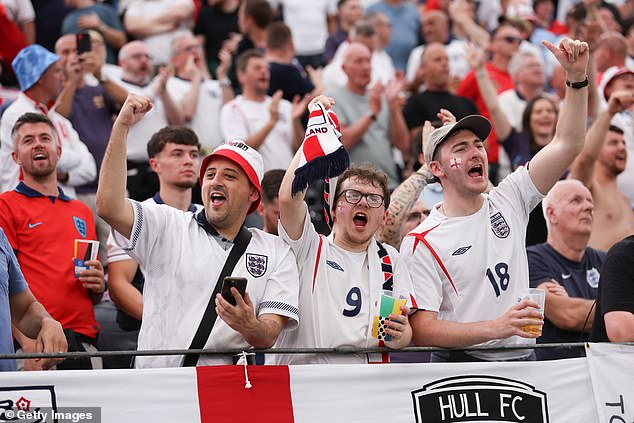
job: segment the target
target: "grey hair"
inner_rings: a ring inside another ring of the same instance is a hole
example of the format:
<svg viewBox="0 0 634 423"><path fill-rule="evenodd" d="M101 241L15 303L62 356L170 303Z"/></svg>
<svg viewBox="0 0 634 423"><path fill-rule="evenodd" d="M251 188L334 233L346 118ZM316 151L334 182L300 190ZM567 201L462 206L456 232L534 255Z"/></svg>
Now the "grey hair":
<svg viewBox="0 0 634 423"><path fill-rule="evenodd" d="M170 45L170 57L174 57L178 52L175 49L176 44L180 41L187 38L195 38L194 34L190 31L187 31L180 34L172 39Z"/></svg>
<svg viewBox="0 0 634 423"><path fill-rule="evenodd" d="M354 24L350 31L349 38L353 40L356 36L369 37L374 36L375 32L373 24L367 20L360 20Z"/></svg>
<svg viewBox="0 0 634 423"><path fill-rule="evenodd" d="M537 58L540 62L543 68L544 64L543 58L539 56L539 55L532 51L517 51L512 57L509 63L508 67L508 71L514 82L517 78L517 75L523 67L524 58L531 57Z"/></svg>

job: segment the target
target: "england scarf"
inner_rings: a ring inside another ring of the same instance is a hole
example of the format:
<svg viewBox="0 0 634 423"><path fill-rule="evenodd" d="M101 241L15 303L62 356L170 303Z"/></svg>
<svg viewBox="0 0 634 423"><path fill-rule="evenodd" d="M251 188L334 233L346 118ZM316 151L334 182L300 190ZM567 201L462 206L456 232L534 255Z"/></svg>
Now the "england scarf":
<svg viewBox="0 0 634 423"><path fill-rule="evenodd" d="M295 176L292 186L292 195L304 190L313 182L327 178L334 178L342 173L349 167L349 157L340 140L341 134L337 117L334 112L325 110L321 103L317 102L310 106L310 113L306 132L301 148L301 157L299 165L295 172Z"/></svg>

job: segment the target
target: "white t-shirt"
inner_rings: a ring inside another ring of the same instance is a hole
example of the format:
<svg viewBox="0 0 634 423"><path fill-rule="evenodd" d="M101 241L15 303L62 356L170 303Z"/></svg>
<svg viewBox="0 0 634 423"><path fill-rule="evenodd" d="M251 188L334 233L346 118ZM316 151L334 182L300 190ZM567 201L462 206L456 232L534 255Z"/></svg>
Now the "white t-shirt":
<svg viewBox="0 0 634 423"><path fill-rule="evenodd" d="M221 270L230 252L223 249L210 233L198 224L193 213L159 205L143 204L129 199L134 208L134 221L130 241L118 233L114 234L115 242L130 254L144 270L146 277L143 296L144 302L142 321L138 342L138 350L157 349L184 349L189 347L207 306ZM232 275L247 278L247 291L253 303L256 316L269 313L290 317L284 330L293 329L299 320L297 307L298 299L298 276L294 258L288 246L277 237L256 229L250 229L252 237L246 251L235 266ZM204 348L218 350L251 348L244 338L218 317ZM137 357L136 368L161 367L177 367L182 364L183 356L158 356L154 357ZM232 363L230 357L210 356L199 358L198 365Z"/></svg>
<svg viewBox="0 0 634 423"><path fill-rule="evenodd" d="M127 252L116 243L113 234L113 230L111 229L108 236L107 243L107 263L110 264L111 263L129 260L134 260ZM152 197L143 201L144 204L166 205L164 203L156 201L156 197ZM204 207L201 205L195 204L189 207L195 207L196 212L200 211Z"/></svg>
<svg viewBox="0 0 634 423"><path fill-rule="evenodd" d="M519 97L515 89L509 89L498 95L498 99L501 110L504 112L511 126L519 132L522 132L522 116L527 103L526 100ZM502 180L512 172L512 163L502 144L497 147L499 148L498 165L498 180Z"/></svg>
<svg viewBox="0 0 634 423"><path fill-rule="evenodd" d="M0 0L0 2L4 7L7 13L8 18L16 24L20 24L28 22L35 20L35 14L34 9L30 0Z"/></svg>
<svg viewBox="0 0 634 423"><path fill-rule="evenodd" d="M378 259L376 240L372 240L367 251L359 253L347 251L335 245L331 236L326 237L316 232L306 208L303 232L298 240L292 241L280 223L278 229L280 237L289 244L297 259L300 278L300 327L294 331L286 331L278 340L276 347L285 348L334 348L338 347L375 348L379 346L379 340L371 336L374 316L378 314L377 306L385 280ZM380 361L380 357L369 357L365 355L343 355L329 354L276 355L270 358L278 364L299 364L316 363L321 364L366 363L370 361ZM411 281L399 258L398 251L387 245L383 245L391 258L393 269L393 291L407 298L411 307Z"/></svg>
<svg viewBox="0 0 634 423"><path fill-rule="evenodd" d="M244 140L255 134L270 120L269 106L272 97L267 96L263 103L245 99L241 94L234 99L223 106L220 117L222 134L225 142L237 139ZM286 100L282 99L279 104L279 120L265 139L264 143L257 149L262 157L265 171L272 169L287 169L293 157L293 139L294 135L292 113L292 104Z"/></svg>
<svg viewBox="0 0 634 423"><path fill-rule="evenodd" d="M220 112L223 105L223 95L222 88L219 82L215 80L206 80L201 84L198 94L198 101L195 113L192 120L186 125L196 133L203 148L210 152L222 143L222 139L220 129ZM189 91L191 86L191 82L177 77L172 77L168 79L166 88L175 103L181 102L184 97Z"/></svg>
<svg viewBox="0 0 634 423"><path fill-rule="evenodd" d="M347 76L342 68L345 51L349 43L345 40L338 48L331 62L324 67L322 74L322 82L326 90L332 91L347 85ZM392 60L384 50L376 50L372 52L371 61L371 69L372 69L370 86L377 82L381 82L384 85L391 81L395 78L395 69Z"/></svg>
<svg viewBox="0 0 634 423"><path fill-rule="evenodd" d="M152 109L140 120L129 129L126 154L127 154L127 159L136 162L148 162L147 144L154 133L158 131L169 124L166 117L164 106L160 97L155 95L151 83L145 86L141 86L119 79L114 81L132 93L149 97L152 101Z"/></svg>
<svg viewBox="0 0 634 423"><path fill-rule="evenodd" d="M171 40L182 34L188 34L193 24L191 19L182 23L175 29L171 31L163 32L143 38L143 41L146 43L154 64L166 64L170 62L171 46ZM146 20L152 19L164 13L173 7L179 5L184 5L190 7L193 13L194 2L190 0L154 0L150 1L144 0L138 0L132 2L128 7L126 13L126 17L133 16L142 18Z"/></svg>
<svg viewBox="0 0 634 423"><path fill-rule="evenodd" d="M328 35L328 24L327 19L328 15L335 16L337 13L337 0L313 0L309 1L299 0L268 0L275 9L280 5L283 6L284 21L291 29L293 41L297 55L309 55L323 53Z"/></svg>
<svg viewBox="0 0 634 423"><path fill-rule="evenodd" d="M514 89L509 89L499 94L498 99L500 107L505 114L509 122L518 132L522 131L522 116L528 102L524 99L519 97L517 91Z"/></svg>
<svg viewBox="0 0 634 423"><path fill-rule="evenodd" d="M450 43L444 46L449 60L450 76L453 77L464 78L471 69L466 59L466 52L467 44L464 40L458 39L453 39ZM425 45L421 45L414 48L411 52L408 59L406 73L406 77L408 81L413 81L420 64Z"/></svg>
<svg viewBox="0 0 634 423"><path fill-rule="evenodd" d="M45 105L37 103L21 91L17 98L5 111L0 121L0 192L11 190L17 187L20 168L12 159L12 153L14 149L14 143L11 137L12 128L19 117L23 114L29 112L44 114L53 122L62 148L62 153L57 165L58 172L68 173L68 179L65 183L60 185L68 197L75 198L75 187L94 181L97 176L96 164L94 158L73 127L70 121L52 109L48 109Z"/></svg>
<svg viewBox="0 0 634 423"><path fill-rule="evenodd" d="M410 272L419 309L438 312L438 319L463 323L480 321L493 320L501 316L517 303L519 290L529 287L528 263L525 247L526 227L530 212L543 197L534 185L526 168L522 166L504 180L487 195L483 193L484 201L482 208L470 216L447 218L434 206L429 217L403 240L401 251L406 267ZM528 354L527 350L510 350L497 352L470 352L473 356L488 360L504 360L520 358ZM494 347L513 345L533 345L534 340L517 337L490 341L480 345Z"/></svg>

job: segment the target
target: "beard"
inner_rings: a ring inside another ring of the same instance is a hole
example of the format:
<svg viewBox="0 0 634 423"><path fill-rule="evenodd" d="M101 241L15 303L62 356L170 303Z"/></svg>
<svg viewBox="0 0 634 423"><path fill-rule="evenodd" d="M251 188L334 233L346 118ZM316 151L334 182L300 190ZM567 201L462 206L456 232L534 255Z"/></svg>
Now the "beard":
<svg viewBox="0 0 634 423"><path fill-rule="evenodd" d="M188 189L195 187L197 181L177 181L179 182L175 182L174 185L179 188Z"/></svg>
<svg viewBox="0 0 634 423"><path fill-rule="evenodd" d="M30 175L33 179L45 179L51 175L56 170L56 166L49 162L45 167L29 166L25 168L24 165L22 168L23 172Z"/></svg>
<svg viewBox="0 0 634 423"><path fill-rule="evenodd" d="M615 176L615 177L621 174L625 170L625 166L622 166L617 164L613 162L614 163L609 164L607 167L611 174Z"/></svg>

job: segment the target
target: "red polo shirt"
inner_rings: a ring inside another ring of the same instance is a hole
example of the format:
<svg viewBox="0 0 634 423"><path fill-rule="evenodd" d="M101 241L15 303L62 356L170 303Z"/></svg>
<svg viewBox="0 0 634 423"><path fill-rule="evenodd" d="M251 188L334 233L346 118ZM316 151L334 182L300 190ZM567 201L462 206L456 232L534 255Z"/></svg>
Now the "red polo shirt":
<svg viewBox="0 0 634 423"><path fill-rule="evenodd" d="M83 287L74 275L74 264L72 260L74 252L74 239L96 240L96 233L93 215L89 208L79 201L67 197L61 189L58 197L46 196L30 188L22 182L14 190L0 194L0 224L17 256L21 269L30 288L36 298L56 320L60 321L62 327L95 338L100 328L95 319L90 291Z"/></svg>

